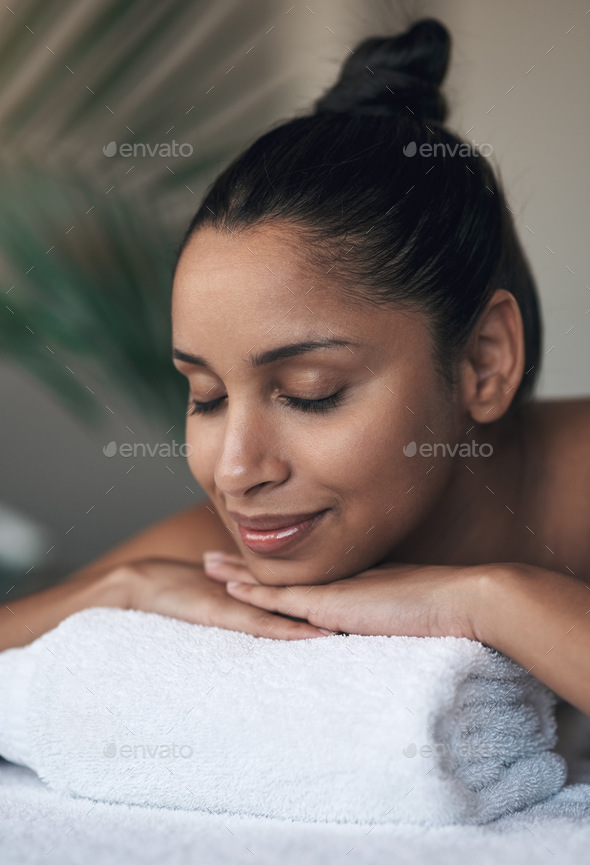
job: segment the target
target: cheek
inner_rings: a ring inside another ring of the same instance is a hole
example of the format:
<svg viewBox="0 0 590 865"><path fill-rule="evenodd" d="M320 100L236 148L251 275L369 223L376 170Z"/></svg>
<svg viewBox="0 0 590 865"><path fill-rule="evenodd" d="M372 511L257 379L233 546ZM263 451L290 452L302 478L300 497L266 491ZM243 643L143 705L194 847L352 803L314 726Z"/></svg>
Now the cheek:
<svg viewBox="0 0 590 865"><path fill-rule="evenodd" d="M202 425L198 435L196 431L198 423L189 418L187 422L185 438L186 442L191 448L186 461L193 476L202 488L210 495L213 490L213 480L217 447L214 436L207 434Z"/></svg>
<svg viewBox="0 0 590 865"><path fill-rule="evenodd" d="M384 555L418 525L441 494L448 480L449 461L437 460L433 470L433 462L421 456L418 449L421 443L433 439L427 428L442 430L444 422L438 407L426 400L410 409L400 394L358 413L351 414L341 427L335 424L326 440L323 454L318 452L318 460L330 474L335 490L344 503L343 521L341 528L347 538L354 538L356 545L351 557L362 567L375 558ZM325 483L330 479L324 474Z"/></svg>
<svg viewBox="0 0 590 865"><path fill-rule="evenodd" d="M348 505L352 504L351 496L355 496L366 507L367 502L405 492L412 484L416 474L416 462L404 456L404 447L417 437L421 420L404 407L400 408L400 402L391 394L391 399L379 400L373 405L366 404L353 411L342 413L341 418L331 424L314 442L315 459L327 484L331 481L348 500Z"/></svg>
<svg viewBox="0 0 590 865"><path fill-rule="evenodd" d="M373 494L376 506L380 508L378 513L374 510L376 526L393 546L402 541L405 536L416 528L429 512L443 493L448 483L452 469L451 461L443 458L430 458L421 454L420 445L450 438L449 421L447 411L437 399L414 400L411 409L401 396L388 423L384 417L381 424L389 430L385 436L374 435L376 439L373 443L374 453L382 457L378 461L375 457Z"/></svg>

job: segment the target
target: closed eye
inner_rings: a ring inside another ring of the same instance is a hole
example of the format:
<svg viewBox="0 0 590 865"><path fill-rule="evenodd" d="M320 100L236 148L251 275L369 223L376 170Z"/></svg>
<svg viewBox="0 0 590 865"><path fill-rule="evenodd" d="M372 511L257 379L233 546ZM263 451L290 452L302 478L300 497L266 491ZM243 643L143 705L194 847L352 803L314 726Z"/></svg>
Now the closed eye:
<svg viewBox="0 0 590 865"><path fill-rule="evenodd" d="M284 399L286 405L303 412L325 412L335 407L340 403L344 389L343 389L327 397L317 400L307 400L295 397L286 396ZM206 402L191 401L191 410L188 415L201 414L206 414L215 411L226 397L224 396L212 401Z"/></svg>

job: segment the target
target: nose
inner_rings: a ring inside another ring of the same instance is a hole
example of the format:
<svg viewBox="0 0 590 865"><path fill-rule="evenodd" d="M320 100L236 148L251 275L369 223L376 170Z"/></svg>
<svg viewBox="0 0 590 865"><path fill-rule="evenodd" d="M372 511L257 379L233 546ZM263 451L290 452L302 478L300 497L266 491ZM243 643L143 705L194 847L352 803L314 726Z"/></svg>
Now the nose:
<svg viewBox="0 0 590 865"><path fill-rule="evenodd" d="M231 406L228 404L215 464L214 479L217 488L229 497L238 498L245 495L253 488L265 484L275 484L283 482L289 475L287 463L282 452L277 425L273 423L268 414L252 403L245 400L240 403L234 402Z"/></svg>

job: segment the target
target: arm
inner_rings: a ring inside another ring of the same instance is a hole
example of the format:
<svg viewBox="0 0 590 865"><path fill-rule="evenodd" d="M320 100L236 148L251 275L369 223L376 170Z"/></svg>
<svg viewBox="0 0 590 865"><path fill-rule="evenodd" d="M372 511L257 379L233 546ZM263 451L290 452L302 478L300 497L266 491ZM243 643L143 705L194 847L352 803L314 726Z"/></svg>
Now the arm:
<svg viewBox="0 0 590 865"><path fill-rule="evenodd" d="M128 589L121 570L107 569L105 573L97 573L94 569L76 578L25 597L0 607L0 651L10 648L22 647L58 625L61 621L74 613L90 607L99 606L113 606L125 608L128 606Z"/></svg>
<svg viewBox="0 0 590 865"><path fill-rule="evenodd" d="M281 616L276 616L228 596L225 589L206 578L201 564L204 550L212 546L231 551L236 549L229 532L212 511L205 505L189 508L137 534L74 573L56 586L0 606L0 651L25 645L55 627L65 618L83 609L108 606L152 612L198 624L219 627L274 639L303 639L320 636L319 631L305 622L296 622Z"/></svg>
<svg viewBox="0 0 590 865"><path fill-rule="evenodd" d="M114 606L123 607L127 605L128 584L124 584L120 566L150 557L185 560L197 564L202 561L202 551L212 544L227 551L233 549L230 534L205 502L184 509L136 533L92 561L66 576L59 584L11 602L0 604L0 651L25 645L56 626L69 615L92 606Z"/></svg>
<svg viewBox="0 0 590 865"><path fill-rule="evenodd" d="M561 573L521 563L500 563L472 566L429 566L387 563L344 579L325 584L282 587L260 584L238 557L229 556L217 569L205 562L205 571L210 578L223 582L238 580L237 585L226 584L226 591L233 596L266 609L307 619L317 627L339 632L372 635L445 636L467 637L494 648L513 659L552 690L590 716L590 588L581 580Z"/></svg>
<svg viewBox="0 0 590 865"><path fill-rule="evenodd" d="M481 578L479 599L472 618L475 638L512 658L556 693L586 714L590 716L590 589L582 580L553 571L519 563L508 563L495 566Z"/></svg>

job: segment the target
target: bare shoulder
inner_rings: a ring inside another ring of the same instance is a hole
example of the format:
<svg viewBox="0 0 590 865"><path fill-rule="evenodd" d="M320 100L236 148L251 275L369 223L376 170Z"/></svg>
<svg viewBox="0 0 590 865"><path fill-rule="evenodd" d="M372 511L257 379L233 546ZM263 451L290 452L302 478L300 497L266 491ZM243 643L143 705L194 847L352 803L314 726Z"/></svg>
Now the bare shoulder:
<svg viewBox="0 0 590 865"><path fill-rule="evenodd" d="M203 561L203 553L207 550L218 550L229 553L240 553L229 529L224 525L208 499L206 501L183 509L138 531L67 577L69 580L84 574L102 571L141 558L155 557L176 559L202 565Z"/></svg>
<svg viewBox="0 0 590 865"><path fill-rule="evenodd" d="M586 465L590 466L590 453L588 447L590 443L590 398L586 397L540 400L530 405L530 417L532 425L537 422L549 449L547 456L561 464L564 469L576 465L578 469L582 468L579 459L585 459Z"/></svg>
<svg viewBox="0 0 590 865"><path fill-rule="evenodd" d="M587 579L590 575L590 397L540 400L530 404L527 421L529 441L537 443L538 457L536 464L539 480L537 489L539 509L546 514L545 531L560 547L561 556L576 574ZM550 547L550 541L544 540Z"/></svg>

